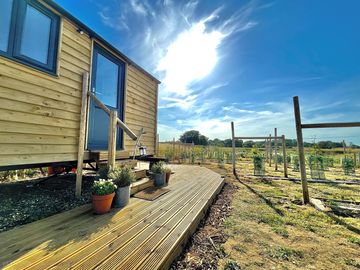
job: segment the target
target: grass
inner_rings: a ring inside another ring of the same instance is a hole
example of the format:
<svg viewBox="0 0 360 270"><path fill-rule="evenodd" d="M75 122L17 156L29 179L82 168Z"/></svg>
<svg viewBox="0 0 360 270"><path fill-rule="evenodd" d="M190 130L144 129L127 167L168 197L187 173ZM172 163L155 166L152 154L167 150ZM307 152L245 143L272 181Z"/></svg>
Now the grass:
<svg viewBox="0 0 360 270"><path fill-rule="evenodd" d="M356 218L339 216L335 219L328 215L309 206L301 205L301 184L288 181L241 177L242 184L231 176L231 165L225 165L226 174L228 181L232 181L239 188L234 196L231 215L224 222L224 230L228 235L228 239L223 245L226 257L220 260L218 269L359 269L360 261L359 256L359 235L348 228L348 224L360 229L360 220ZM330 198L359 199L359 186L309 184L311 196L326 196ZM241 164L242 174L246 175L251 173L251 166L245 166ZM217 163L206 165L214 170L220 170Z"/></svg>

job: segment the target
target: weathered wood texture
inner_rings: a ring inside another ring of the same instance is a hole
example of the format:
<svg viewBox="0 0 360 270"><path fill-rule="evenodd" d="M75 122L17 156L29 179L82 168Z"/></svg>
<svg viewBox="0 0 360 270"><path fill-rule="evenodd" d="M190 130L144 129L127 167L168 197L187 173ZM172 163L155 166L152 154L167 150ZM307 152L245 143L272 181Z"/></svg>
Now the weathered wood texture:
<svg viewBox="0 0 360 270"><path fill-rule="evenodd" d="M0 166L66 161L77 160L80 119L82 83L82 73L90 71L91 42L89 37L79 35L76 31L76 26L63 17L61 28L60 49L58 59L58 76L49 75L21 64L16 63L0 56L0 137L6 139L0 141Z"/></svg>
<svg viewBox="0 0 360 270"><path fill-rule="evenodd" d="M91 71L92 40L86 33L82 35L76 31L78 27L66 18L62 17L60 35L57 76L48 74L0 56L0 150L0 166L73 161L77 160L80 119L82 83L82 73ZM155 150L157 117L156 111L158 83L132 65L128 65L126 84L125 123L136 133L143 126L146 131L142 143L148 147L148 153L153 154ZM124 142L125 150L132 149L134 143L128 136L124 135Z"/></svg>
<svg viewBox="0 0 360 270"><path fill-rule="evenodd" d="M7 269L47 269L51 268L66 269L168 269L170 264L179 254L190 236L195 230L216 195L222 189L223 181L220 175L206 168L194 166L172 166L175 173L171 176L169 188L171 191L152 202L134 198L130 199L130 204L121 210L113 209L110 213L98 216L92 214L90 205L83 206L0 234L1 243L0 252L0 265Z"/></svg>
<svg viewBox="0 0 360 270"><path fill-rule="evenodd" d="M141 143L147 147L147 154L155 154L156 142L157 110L156 112L158 84L143 73L136 69L134 66L128 65L127 74L126 96L125 113L125 123L136 135L143 126L146 133L142 136ZM124 143L125 149L130 150L134 149L134 146L136 142L127 136L124 136Z"/></svg>

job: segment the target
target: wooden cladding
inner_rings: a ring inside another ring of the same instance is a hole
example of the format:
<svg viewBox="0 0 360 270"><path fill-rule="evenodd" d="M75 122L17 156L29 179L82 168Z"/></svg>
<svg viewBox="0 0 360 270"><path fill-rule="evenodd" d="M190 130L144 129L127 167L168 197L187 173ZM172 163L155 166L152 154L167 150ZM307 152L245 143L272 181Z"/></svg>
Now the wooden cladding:
<svg viewBox="0 0 360 270"><path fill-rule="evenodd" d="M44 163L73 161L77 160L80 129L80 116L82 97L83 73L91 73L92 39L87 35L78 33L76 25L66 18L62 16L60 25L59 48L57 60L57 75L51 75L4 57L0 56L0 167ZM156 138L157 112L157 93L158 83L135 66L127 65L125 89L124 122L136 134L144 126L146 133L142 138L141 143L146 146L149 154L154 154ZM124 133L124 149L132 153L135 142Z"/></svg>

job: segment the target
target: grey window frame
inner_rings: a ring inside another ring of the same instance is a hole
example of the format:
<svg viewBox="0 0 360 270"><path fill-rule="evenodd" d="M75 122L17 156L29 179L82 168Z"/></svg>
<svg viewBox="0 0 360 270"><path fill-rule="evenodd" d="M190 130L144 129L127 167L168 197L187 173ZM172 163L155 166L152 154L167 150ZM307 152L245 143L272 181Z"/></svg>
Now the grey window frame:
<svg viewBox="0 0 360 270"><path fill-rule="evenodd" d="M1 55L21 63L45 72L52 74L56 74L57 70L57 63L59 39L60 25L60 17L56 14L36 1L32 0L13 0L13 3L9 36L7 52L1 51L0 49L0 55ZM47 63L45 64L34 59L20 54L21 41L22 31L24 26L26 10L26 5L29 5L51 19Z"/></svg>

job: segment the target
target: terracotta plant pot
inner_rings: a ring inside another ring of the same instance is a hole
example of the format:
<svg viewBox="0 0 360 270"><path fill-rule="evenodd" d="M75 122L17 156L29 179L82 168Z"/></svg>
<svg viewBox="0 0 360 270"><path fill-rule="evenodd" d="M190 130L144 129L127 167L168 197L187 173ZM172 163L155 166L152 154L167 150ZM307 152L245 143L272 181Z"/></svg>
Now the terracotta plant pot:
<svg viewBox="0 0 360 270"><path fill-rule="evenodd" d="M102 196L92 194L92 202L93 210L95 214L103 214L109 212L111 208L112 201L115 195L115 192L112 193L107 195L100 195Z"/></svg>
<svg viewBox="0 0 360 270"><path fill-rule="evenodd" d="M167 172L166 175L166 187L169 183L170 177L171 176L171 172Z"/></svg>

